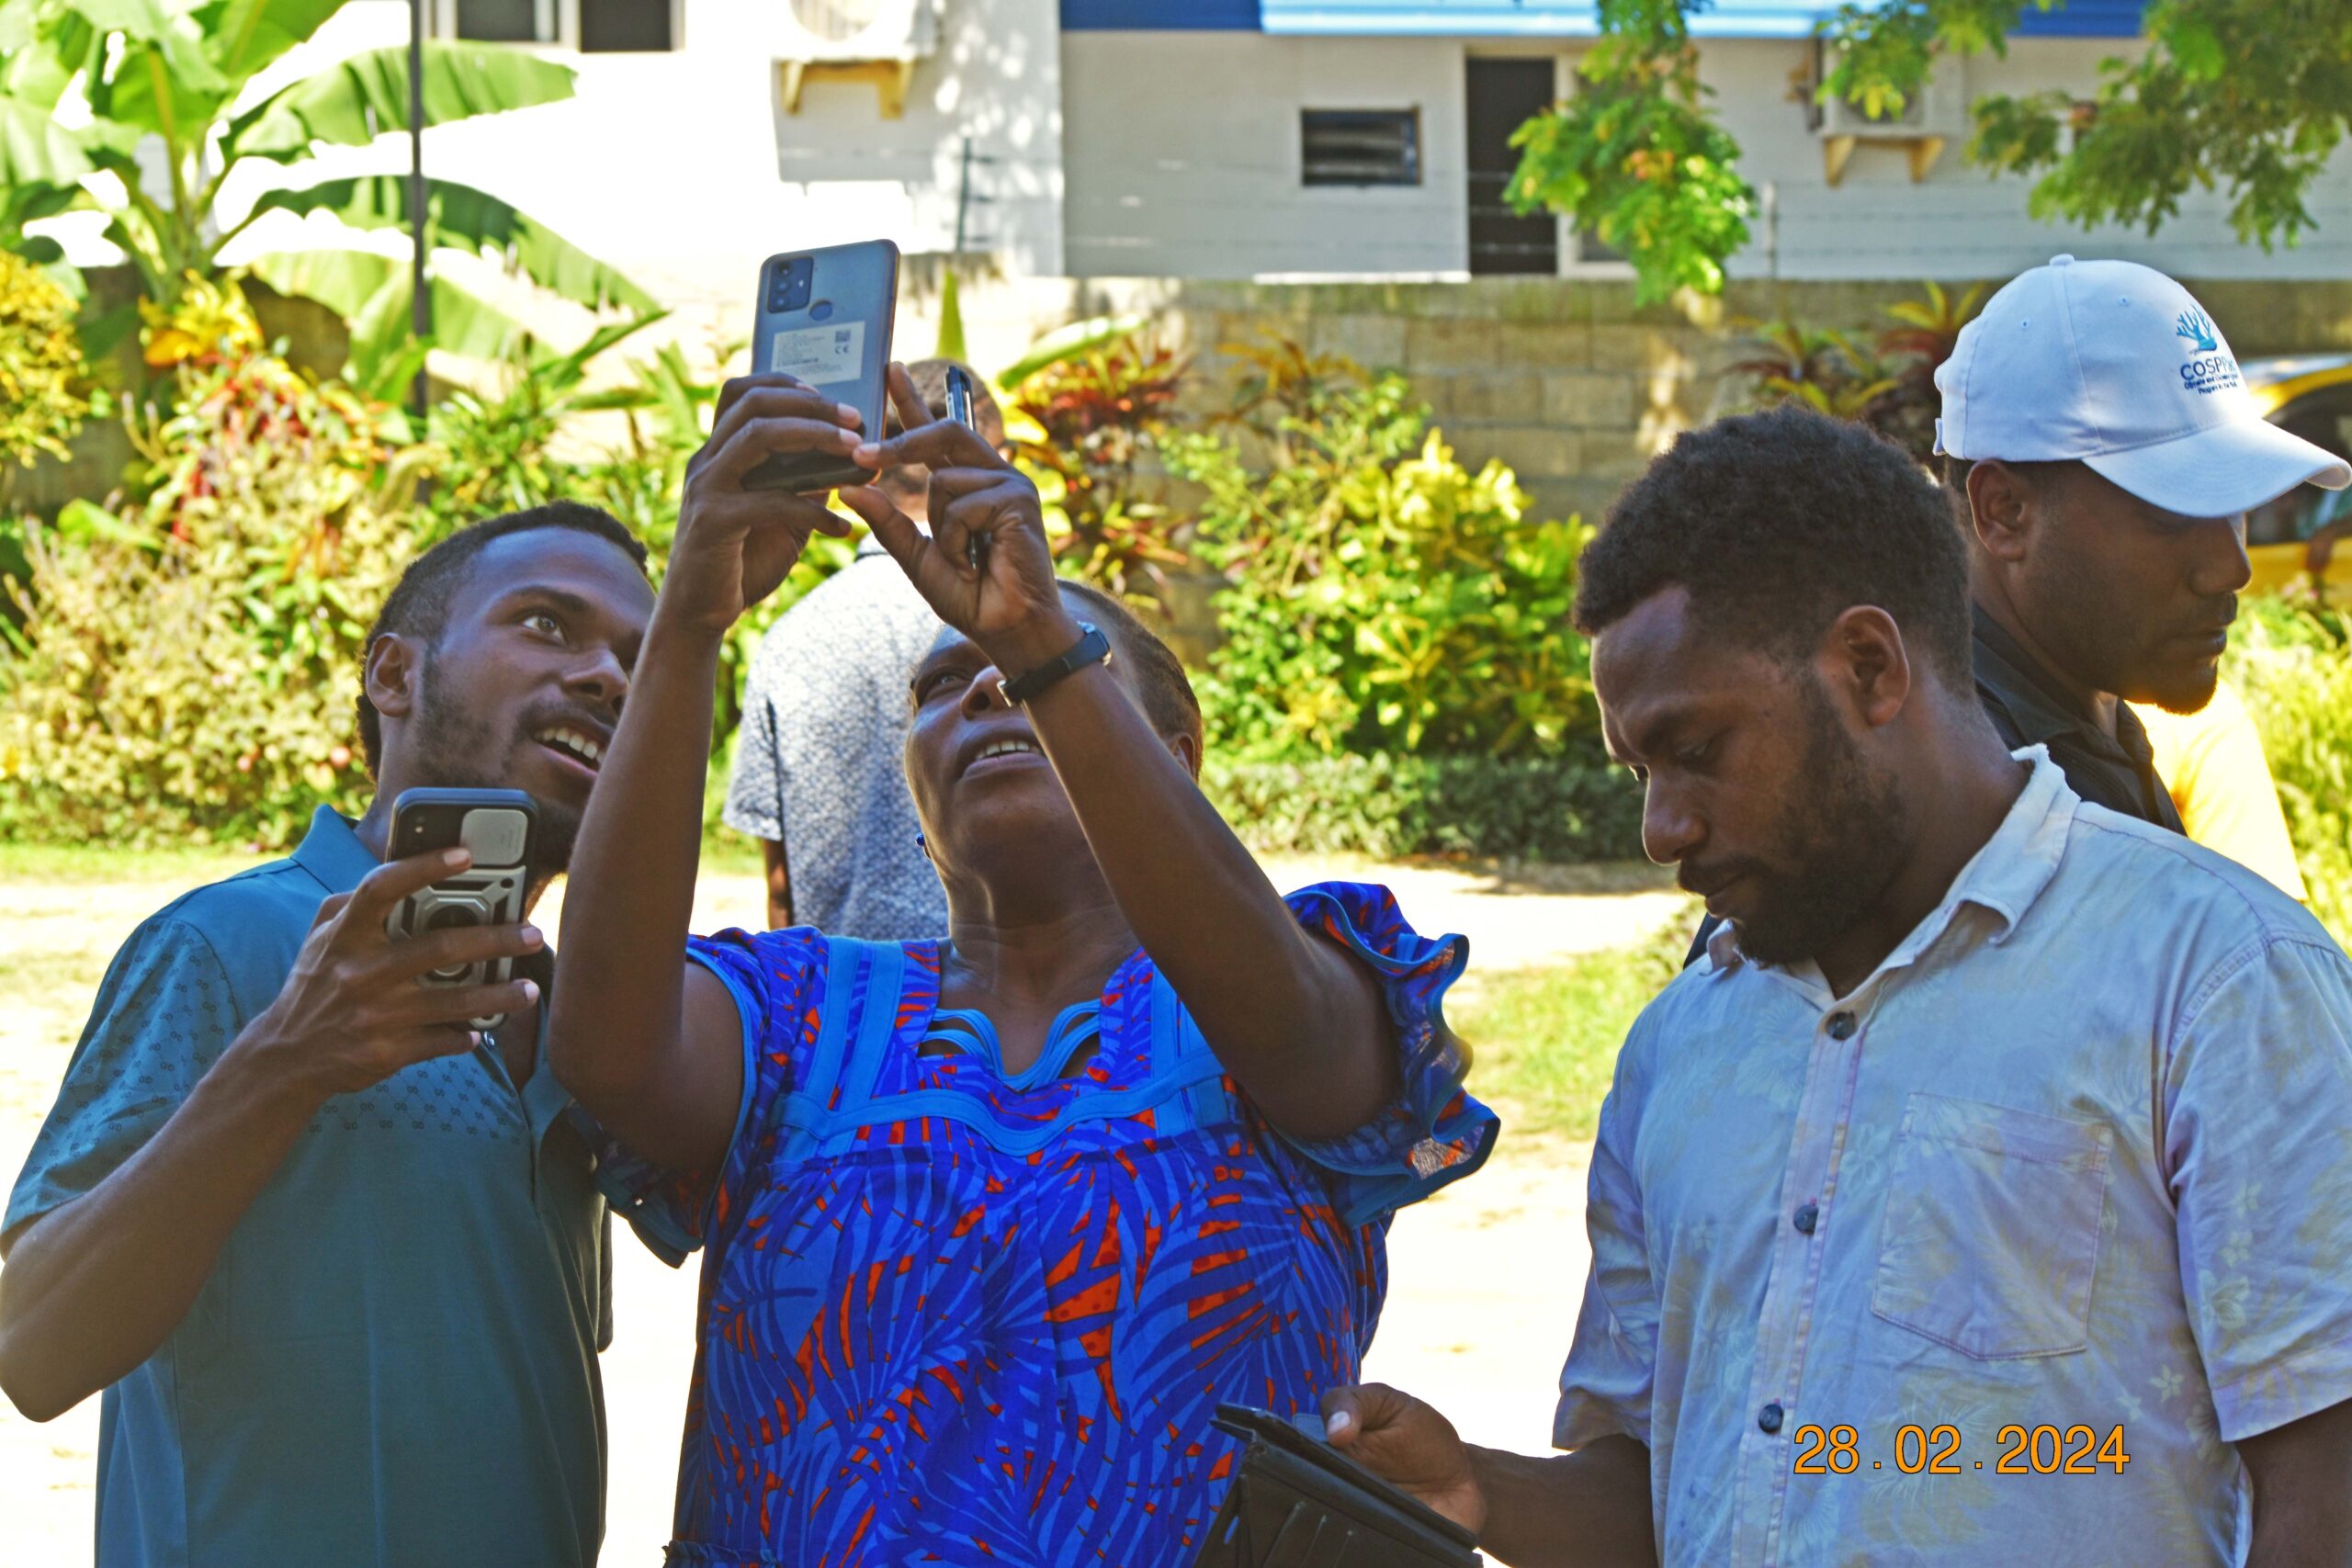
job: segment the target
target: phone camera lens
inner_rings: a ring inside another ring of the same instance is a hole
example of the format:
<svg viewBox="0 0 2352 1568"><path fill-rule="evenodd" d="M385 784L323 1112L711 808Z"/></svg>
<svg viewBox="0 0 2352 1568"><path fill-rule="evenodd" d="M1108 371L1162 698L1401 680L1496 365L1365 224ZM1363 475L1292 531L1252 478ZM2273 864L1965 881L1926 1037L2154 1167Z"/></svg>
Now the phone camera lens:
<svg viewBox="0 0 2352 1568"><path fill-rule="evenodd" d="M472 907L461 905L440 905L429 914L424 925L424 931L431 931L473 927L481 924L481 912Z"/></svg>
<svg viewBox="0 0 2352 1568"><path fill-rule="evenodd" d="M771 293L771 310L794 310L808 306L813 295L814 257L801 257L789 260L778 270Z"/></svg>

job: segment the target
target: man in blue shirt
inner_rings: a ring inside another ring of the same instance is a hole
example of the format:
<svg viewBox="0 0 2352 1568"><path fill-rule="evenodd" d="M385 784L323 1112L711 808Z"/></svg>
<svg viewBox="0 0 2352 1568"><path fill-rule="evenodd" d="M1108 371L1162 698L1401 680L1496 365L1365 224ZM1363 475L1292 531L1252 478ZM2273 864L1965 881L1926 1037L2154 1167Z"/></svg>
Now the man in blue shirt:
<svg viewBox="0 0 2352 1568"><path fill-rule="evenodd" d="M104 1389L97 1478L97 1568L333 1563L337 1568L576 1568L595 1559L603 1529L604 1429L595 1352L609 1339L609 1232L589 1152L537 1048L547 953L528 924L386 938L386 914L460 862L436 853L381 864L393 800L419 785L519 787L539 808L532 896L563 868L653 604L642 546L603 512L561 502L469 527L411 565L370 634L358 719L379 795L356 823L322 807L295 854L186 895L145 921L118 953L0 1226L0 1386L28 1416L46 1421ZM503 954L518 959L518 977L503 986L452 989L419 986L426 970ZM503 1012L494 1035L472 1034L466 1019Z"/></svg>

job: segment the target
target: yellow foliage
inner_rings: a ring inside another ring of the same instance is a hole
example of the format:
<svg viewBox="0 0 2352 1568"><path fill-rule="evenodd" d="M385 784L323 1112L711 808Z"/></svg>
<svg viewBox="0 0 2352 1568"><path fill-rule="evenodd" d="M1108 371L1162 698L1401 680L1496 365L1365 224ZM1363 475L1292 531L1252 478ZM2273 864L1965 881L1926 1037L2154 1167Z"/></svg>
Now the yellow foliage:
<svg viewBox="0 0 2352 1568"><path fill-rule="evenodd" d="M89 410L80 391L87 371L74 326L75 309L73 299L36 266L11 253L0 252L0 457L28 467L38 453L64 457L66 446Z"/></svg>

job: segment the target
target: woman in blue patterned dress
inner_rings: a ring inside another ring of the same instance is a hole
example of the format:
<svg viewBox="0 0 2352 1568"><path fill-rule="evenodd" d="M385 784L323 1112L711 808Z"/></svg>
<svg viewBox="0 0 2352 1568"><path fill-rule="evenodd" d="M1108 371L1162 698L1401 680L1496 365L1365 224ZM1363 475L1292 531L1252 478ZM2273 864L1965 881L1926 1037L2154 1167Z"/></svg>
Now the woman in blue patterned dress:
<svg viewBox="0 0 2352 1568"><path fill-rule="evenodd" d="M704 1251L698 1347L669 1562L677 1566L942 1562L1156 1568L1191 1562L1232 1471L1235 1447L1207 1419L1224 1399L1294 1414L1355 1379L1385 1291L1384 1233L1392 1212L1476 1168L1494 1138L1494 1117L1462 1091L1463 1055L1439 1012L1464 944L1414 934L1384 888L1325 884L1282 899L1197 789L1201 718L1180 665L1130 614L1054 576L1035 489L967 429L933 420L894 370L905 434L862 446L854 412L781 376L731 382L693 469L662 594L575 850L550 1013L549 1060L615 1145L605 1175L639 1229ZM907 773L953 914L944 940L883 946L796 930L686 941L719 639L790 568L810 533L845 527L815 499L741 490L740 476L771 452L821 449L933 470L930 538L871 489L843 491L947 625L911 682Z"/></svg>

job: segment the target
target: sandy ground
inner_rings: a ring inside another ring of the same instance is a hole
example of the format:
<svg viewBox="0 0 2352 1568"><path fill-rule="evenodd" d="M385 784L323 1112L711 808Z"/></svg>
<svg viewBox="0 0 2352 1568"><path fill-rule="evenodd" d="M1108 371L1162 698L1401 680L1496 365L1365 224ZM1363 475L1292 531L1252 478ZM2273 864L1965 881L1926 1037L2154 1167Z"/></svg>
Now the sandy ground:
<svg viewBox="0 0 2352 1568"><path fill-rule="evenodd" d="M1547 1443L1554 1378L1571 1333L1588 1254L1581 1219L1585 1148L1512 1137L1507 1131L1487 1169L1397 1219L1391 1239L1393 1291L1365 1374L1432 1398L1471 1440L1535 1451ZM1482 968L1513 968L1638 940L1680 913L1684 902L1646 868L1536 868L1522 873L1320 863L1269 866L1281 886L1334 874L1388 882L1420 931L1464 932L1475 950L1469 986ZM107 958L139 919L180 890L165 884L0 885L0 966L34 977L32 1005L0 1013L0 1174L12 1179L49 1105ZM690 1357L695 1280L625 1246L616 1275L617 1341L603 1360L613 1450L605 1563L649 1568L662 1560ZM97 1400L44 1427L28 1423L0 1400L0 1563L12 1568L85 1568L90 1560ZM755 878L707 878L697 902L697 929L757 924L763 902ZM551 898L539 916L553 931L559 905Z"/></svg>

